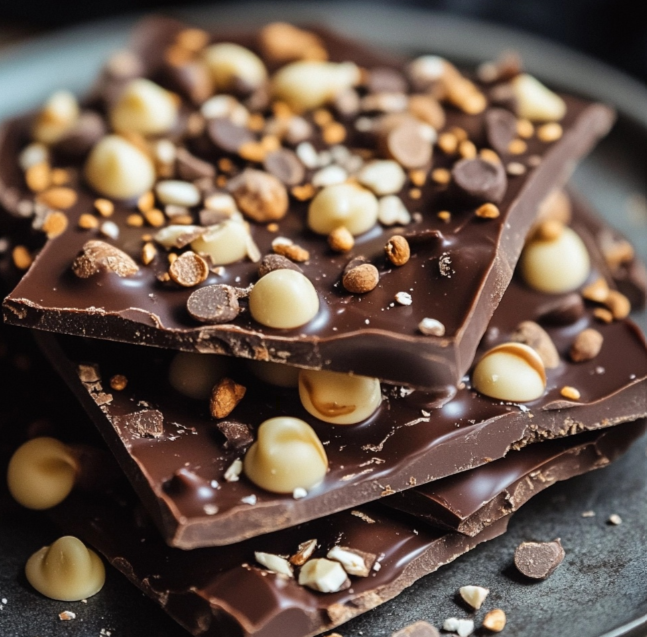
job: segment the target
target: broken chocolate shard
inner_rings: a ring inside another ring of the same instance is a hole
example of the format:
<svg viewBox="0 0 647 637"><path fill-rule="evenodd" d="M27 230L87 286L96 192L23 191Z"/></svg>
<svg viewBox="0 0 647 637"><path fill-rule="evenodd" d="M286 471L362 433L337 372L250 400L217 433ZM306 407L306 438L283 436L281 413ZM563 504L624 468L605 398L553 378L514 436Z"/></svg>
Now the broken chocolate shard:
<svg viewBox="0 0 647 637"><path fill-rule="evenodd" d="M100 240L91 240L84 243L81 253L72 264L72 270L77 277L86 279L102 271L111 272L122 278L130 277L137 273L139 268L132 258L118 248Z"/></svg>
<svg viewBox="0 0 647 637"><path fill-rule="evenodd" d="M517 120L513 113L508 110L500 108L490 108L485 115L486 133L489 144L499 155L507 155L510 143L517 137Z"/></svg>
<svg viewBox="0 0 647 637"><path fill-rule="evenodd" d="M305 175L305 168L303 164L296 154L290 149L282 148L267 154L264 160L263 165L266 171L276 177L283 183L289 186L294 186L303 182Z"/></svg>
<svg viewBox="0 0 647 637"><path fill-rule="evenodd" d="M215 169L213 165L197 157L184 148L178 148L176 152L176 161L178 174L181 179L191 181L204 178L211 178L215 177Z"/></svg>
<svg viewBox="0 0 647 637"><path fill-rule="evenodd" d="M249 446L254 440L250 427L246 424L238 421L230 420L222 420L216 424L217 429L223 434L226 440L224 444L224 448L232 448L236 450L240 450Z"/></svg>
<svg viewBox="0 0 647 637"><path fill-rule="evenodd" d="M244 144L254 142L255 138L254 134L246 127L235 124L231 120L223 118L210 119L207 125L207 130L210 138L217 148L228 153L237 153Z"/></svg>
<svg viewBox="0 0 647 637"><path fill-rule="evenodd" d="M194 319L202 323L209 324L217 324L230 322L238 316L240 309L237 292L234 288L228 285L210 285L195 290L187 300L187 310Z"/></svg>
<svg viewBox="0 0 647 637"><path fill-rule="evenodd" d="M147 409L121 416L116 417L114 421L115 427L126 427L136 435L142 437L151 437L158 438L164 434L164 416L159 410Z"/></svg>
<svg viewBox="0 0 647 637"><path fill-rule="evenodd" d="M497 203L501 202L506 191L507 181L505 169L501 163L489 161L479 158L461 160L455 164L451 172L452 176L452 187L456 189L458 195L471 204L479 204L488 202Z"/></svg>
<svg viewBox="0 0 647 637"><path fill-rule="evenodd" d="M524 542L519 545L515 551L514 560L515 565L520 573L531 579L545 579L553 573L562 562L565 556L565 552L559 538L550 542Z"/></svg>
<svg viewBox="0 0 647 637"><path fill-rule="evenodd" d="M424 621L418 621L397 631L390 636L393 637L440 637L440 634L436 628L430 624Z"/></svg>
<svg viewBox="0 0 647 637"><path fill-rule="evenodd" d="M579 293L574 292L569 294L555 298L549 298L543 306L541 310L538 314L538 322L548 326L561 326L572 325L584 315L585 310L584 301Z"/></svg>

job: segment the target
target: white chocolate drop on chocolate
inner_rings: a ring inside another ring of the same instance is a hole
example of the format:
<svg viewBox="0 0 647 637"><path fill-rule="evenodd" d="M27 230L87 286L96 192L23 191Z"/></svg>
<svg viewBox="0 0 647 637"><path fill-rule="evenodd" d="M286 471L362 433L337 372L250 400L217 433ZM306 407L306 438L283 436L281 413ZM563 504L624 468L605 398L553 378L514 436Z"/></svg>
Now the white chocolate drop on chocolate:
<svg viewBox="0 0 647 637"><path fill-rule="evenodd" d="M257 440L249 449L244 460L244 471L247 477L258 486L268 491L276 493L292 493L298 488L309 490L323 480L327 470L328 462L324 448L314 430L305 422L297 418L287 417L277 417L264 421L258 429Z"/></svg>
<svg viewBox="0 0 647 637"><path fill-rule="evenodd" d="M100 194L117 199L129 199L138 197L150 190L155 181L155 171L153 163L147 155L134 145L122 137L115 135L109 135L100 140L91 151L84 168L85 177L89 184Z"/></svg>
<svg viewBox="0 0 647 637"><path fill-rule="evenodd" d="M520 266L522 277L529 286L539 291L553 294L557 294L575 290L585 282L590 272L590 259L585 245L579 236L570 228L564 227L559 236L552 240L532 239L526 244L520 260Z"/></svg>
<svg viewBox="0 0 647 637"><path fill-rule="evenodd" d="M317 371L309 370L301 370L299 377L299 392L301 403L309 413L319 419L329 423L343 425L355 424L365 420L373 414L380 405L382 400L380 383L378 379L369 377L352 375L324 370Z"/></svg>
<svg viewBox="0 0 647 637"><path fill-rule="evenodd" d="M267 74L265 66L260 58L250 50L234 43L219 43L208 47L204 50L203 55L218 90L223 91L234 88L237 80L250 87L254 88L259 86L265 81Z"/></svg>
<svg viewBox="0 0 647 637"><path fill-rule="evenodd" d="M7 480L9 491L16 501L27 508L38 510L52 508L64 500L73 488L79 467L76 459L68 447L57 439L46 437L39 437L26 442L17 449L10 460L7 472Z"/></svg>
<svg viewBox="0 0 647 637"><path fill-rule="evenodd" d="M215 384L226 374L228 365L225 357L216 355L179 352L173 359L169 367L169 381L172 387L184 395L199 400L208 399Z"/></svg>
<svg viewBox="0 0 647 637"><path fill-rule="evenodd" d="M264 382L281 387L290 388L294 388L298 387L300 369L289 365L279 363L259 361L248 361L248 366L254 375Z"/></svg>
<svg viewBox="0 0 647 637"><path fill-rule="evenodd" d="M33 139L44 144L52 144L58 141L78 120L80 112L76 97L68 91L58 91L52 94L36 117L32 130Z"/></svg>
<svg viewBox="0 0 647 637"><path fill-rule="evenodd" d="M520 74L513 79L511 84L517 105L517 113L520 118L528 119L534 121L550 121L561 120L566 113L566 105L563 99L545 86L532 76L527 74Z"/></svg>
<svg viewBox="0 0 647 637"><path fill-rule="evenodd" d="M308 212L308 225L311 230L319 234L326 235L342 225L354 236L360 235L373 227L377 221L378 215L378 202L374 194L368 190L353 184L339 184L323 188L315 197L310 204Z"/></svg>
<svg viewBox="0 0 647 637"><path fill-rule="evenodd" d="M544 365L540 357L533 349L526 345L518 343L505 343L490 350L482 357L476 366L472 375L472 385L479 392L490 397L506 401L517 402L526 402L535 400L543 395L546 387L546 378Z"/></svg>
<svg viewBox="0 0 647 637"><path fill-rule="evenodd" d="M227 220L212 227L204 234L197 239L191 242L192 249L200 255L209 257L214 266L230 264L245 258L248 250L249 233L244 223L233 220Z"/></svg>
<svg viewBox="0 0 647 637"><path fill-rule="evenodd" d="M143 78L138 78L129 82L110 111L109 116L111 124L115 131L122 133L131 132L146 136L163 134L171 130L176 124L178 113L178 103L175 97L168 91L151 81Z"/></svg>
<svg viewBox="0 0 647 637"><path fill-rule="evenodd" d="M287 65L281 68L272 78L272 90L275 97L286 102L294 111L299 112L310 110L322 106L333 99L343 91L350 88L359 82L361 74L359 69L353 62L338 63L315 61L299 61Z"/></svg>
<svg viewBox="0 0 647 637"><path fill-rule="evenodd" d="M49 598L62 601L78 601L93 596L101 590L105 582L105 569L102 561L95 552L89 549L78 539L72 536L64 536L48 547L44 547L32 555L26 563L25 572L28 581L37 591Z"/></svg>
<svg viewBox="0 0 647 637"><path fill-rule="evenodd" d="M254 320L266 326L279 329L292 329L304 325L315 317L319 309L319 299L316 291L309 279L299 272L286 269L280 269L269 272L256 283L249 296L249 309Z"/></svg>

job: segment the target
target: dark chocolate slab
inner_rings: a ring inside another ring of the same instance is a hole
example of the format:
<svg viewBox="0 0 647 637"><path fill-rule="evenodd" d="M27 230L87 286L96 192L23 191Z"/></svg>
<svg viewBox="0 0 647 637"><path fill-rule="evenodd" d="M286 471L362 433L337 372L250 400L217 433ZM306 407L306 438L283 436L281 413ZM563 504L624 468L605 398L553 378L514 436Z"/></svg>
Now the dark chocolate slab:
<svg viewBox="0 0 647 637"><path fill-rule="evenodd" d="M565 181L576 163L608 129L614 116L608 108L566 96L567 112L563 122L564 136L549 145L532 137L524 154L503 156L504 164L513 160L529 167L523 176L509 176L498 219L483 220L474 215L474 208L427 181L418 199L411 199L409 182L400 194L411 212L422 212L421 219L407 227L407 231L441 231L438 239L417 244L411 261L403 268L387 267L382 248L394 230L378 226L358 238L353 252L343 256L330 254L325 241L304 229L305 204L292 200L289 215L279 223L278 235L290 237L310 252L311 258L302 268L318 289L322 309L314 319L298 330L277 330L259 326L245 311L230 325L200 326L184 311L190 290L159 282L155 277L168 267L163 256L127 280L103 273L82 281L69 274L70 263L93 233L76 229L77 216L92 209L92 194L81 184L78 203L69 211L70 229L48 245L18 287L4 303L7 322L58 332L185 350L285 362L304 367L366 374L444 394L458 384L470 365L479 340L510 279L526 233L545 194ZM4 206L28 197L15 165L18 150L24 142L25 126L15 122L6 129L0 148L0 191L4 191ZM343 293L338 280L349 258L360 254L374 261L383 275L379 287L365 296ZM149 74L162 82L158 75L160 53L178 26L153 21L144 24L136 36L147 55ZM327 33L332 60L357 59L367 68L394 63ZM467 115L447 107L447 128L461 126L480 149L487 146L484 115ZM114 219L122 228L116 244L137 258L147 229L128 228L123 224L132 207L118 204ZM221 276L211 275L205 283L232 283L243 286L256 281L256 265L246 261L227 266ZM425 316L440 320L446 327L445 337L421 336L416 327ZM276 234L255 223L251 232L262 253L267 253ZM410 307L391 306L396 292L411 291L414 301ZM435 150L432 168L451 167L455 159ZM436 212L448 209L453 213L449 224L437 219ZM451 261L451 277L439 269L440 258ZM359 145L361 140L349 132L348 145Z"/></svg>
<svg viewBox="0 0 647 637"><path fill-rule="evenodd" d="M301 405L295 390L281 390L254 380L241 361L231 361L230 376L248 387L247 395L230 416L255 428L264 420L278 414L296 416L311 424L325 445L330 470L323 482L302 499L270 494L245 481L225 482L222 474L241 453L224 447L224 441L208 413L208 404L183 397L170 386L167 376L171 352L72 338L41 337L41 342L53 362L85 405L169 543L185 548L229 543L292 525L466 470L505 456L508 451L547 438L556 438L632 420L647 414L647 351L642 333L628 320L602 324L594 320L590 306L581 318L570 325L546 327L562 357L559 367L548 371L547 393L538 400L521 405L493 400L472 391L468 379L453 399L440 408L431 408L429 395L383 386L385 397L380 409L369 420L354 426L331 426L310 416ZM484 348L506 340L521 320L540 320L547 307L567 301L570 295L548 295L531 291L515 277L495 315ZM604 344L597 358L576 365L567 356L575 335L591 324L604 335ZM164 434L157 439L145 438L127 425L122 417L145 409L158 409L164 416ZM76 369L79 363L96 363L103 383L81 383ZM586 239L593 261L597 261L595 240L587 236L586 217L579 218L577 204L572 226ZM179 489L167 488L179 470L188 471L196 485ZM124 392L109 391L108 380L115 374L123 374L130 380ZM575 387L582 393L580 401L566 401L559 392L564 385Z"/></svg>

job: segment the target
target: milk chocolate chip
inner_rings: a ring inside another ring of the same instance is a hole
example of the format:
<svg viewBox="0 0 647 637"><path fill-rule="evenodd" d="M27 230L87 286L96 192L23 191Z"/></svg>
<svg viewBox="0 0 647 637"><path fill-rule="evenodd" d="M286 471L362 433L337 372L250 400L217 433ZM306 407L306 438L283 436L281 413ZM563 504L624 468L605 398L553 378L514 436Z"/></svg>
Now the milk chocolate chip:
<svg viewBox="0 0 647 637"><path fill-rule="evenodd" d="M507 179L504 167L499 163L492 162L479 158L461 160L455 164L451 172L454 187L469 201L475 204L490 202L499 203L505 194L507 186Z"/></svg>

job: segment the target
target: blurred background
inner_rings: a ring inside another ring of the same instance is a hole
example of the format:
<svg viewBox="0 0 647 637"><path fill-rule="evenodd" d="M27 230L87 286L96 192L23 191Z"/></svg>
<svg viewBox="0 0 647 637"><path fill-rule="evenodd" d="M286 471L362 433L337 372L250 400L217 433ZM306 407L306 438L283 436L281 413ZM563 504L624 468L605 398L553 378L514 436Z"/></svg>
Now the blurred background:
<svg viewBox="0 0 647 637"><path fill-rule="evenodd" d="M565 45L610 64L647 83L647 3L637 0L407 0L393 1L381 3L390 6L406 6L443 12L447 14L491 22L524 30ZM63 0L55 3L50 0L0 0L0 43L4 44L40 33L97 19L160 9L171 10L185 5L200 6L215 6L229 2L183 3L179 0ZM347 1L340 0L340 4L348 5ZM379 4L371 1L370 6ZM240 7L243 3L235 2Z"/></svg>

